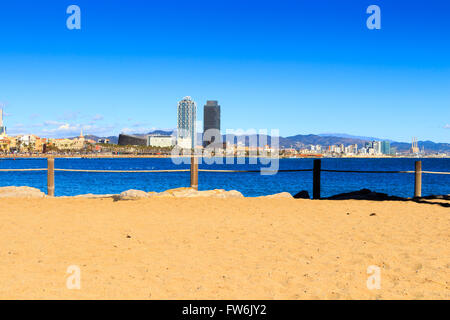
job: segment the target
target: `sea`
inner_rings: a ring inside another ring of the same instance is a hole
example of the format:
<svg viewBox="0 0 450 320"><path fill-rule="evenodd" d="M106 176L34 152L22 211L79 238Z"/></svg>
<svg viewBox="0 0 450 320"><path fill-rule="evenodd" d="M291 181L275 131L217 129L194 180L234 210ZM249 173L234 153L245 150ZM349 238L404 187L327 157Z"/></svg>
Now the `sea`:
<svg viewBox="0 0 450 320"><path fill-rule="evenodd" d="M72 172L55 172L55 196L71 196L85 194L117 194L129 189L160 192L169 189L190 186L190 172L162 173L94 173ZM247 197L261 196L283 192L288 192L294 195L304 189L312 195L312 172L279 172L273 175L262 175L258 173L239 173L199 172L199 190L221 189L230 190L237 190ZM368 188L373 191L404 197L412 197L414 193L414 174L402 173L349 173L321 172L321 191L322 197ZM337 170L400 171L413 171L417 160L422 160L423 171L450 172L450 158L324 158L322 162L322 169ZM189 160L184 164L176 164L169 158L56 158L54 168L67 169L96 170L146 170L189 169ZM47 193L46 172L0 172L0 187L9 186L31 186ZM450 194L450 175L423 174L422 183L422 196ZM249 158L241 158L239 165L235 157L234 164L204 163L199 164L199 169L224 170L257 170L268 167L267 161L260 161L256 164L251 164ZM0 169L46 168L47 160L43 158L0 158ZM314 159L279 159L278 167L283 170L292 169L312 169Z"/></svg>

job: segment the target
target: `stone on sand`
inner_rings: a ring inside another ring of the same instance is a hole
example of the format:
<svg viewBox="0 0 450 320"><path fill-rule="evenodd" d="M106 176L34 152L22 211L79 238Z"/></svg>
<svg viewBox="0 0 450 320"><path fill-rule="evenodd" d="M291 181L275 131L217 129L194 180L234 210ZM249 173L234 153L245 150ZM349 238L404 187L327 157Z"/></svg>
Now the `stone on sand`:
<svg viewBox="0 0 450 320"><path fill-rule="evenodd" d="M282 193L272 194L274 195L269 195L261 197L261 198L278 199L293 199L293 197L290 193L286 192L280 192Z"/></svg>
<svg viewBox="0 0 450 320"><path fill-rule="evenodd" d="M12 186L13 187L4 187L0 188L0 198L43 198L47 195L36 188L28 187L24 186L20 187L16 187Z"/></svg>
<svg viewBox="0 0 450 320"><path fill-rule="evenodd" d="M112 194L81 194L83 195L70 196L58 197L61 198L81 198L94 199L111 198L112 198L116 195Z"/></svg>
<svg viewBox="0 0 450 320"><path fill-rule="evenodd" d="M158 197L165 197L188 198L204 197L225 198L242 198L243 196L241 193L235 190L228 191L221 189L210 190L204 191L199 191L192 188L178 188L172 189L157 194Z"/></svg>
<svg viewBox="0 0 450 320"><path fill-rule="evenodd" d="M144 191L131 189L126 191L125 191L120 194L119 197L120 200L132 199L147 198L153 195L151 194L153 193L148 193Z"/></svg>

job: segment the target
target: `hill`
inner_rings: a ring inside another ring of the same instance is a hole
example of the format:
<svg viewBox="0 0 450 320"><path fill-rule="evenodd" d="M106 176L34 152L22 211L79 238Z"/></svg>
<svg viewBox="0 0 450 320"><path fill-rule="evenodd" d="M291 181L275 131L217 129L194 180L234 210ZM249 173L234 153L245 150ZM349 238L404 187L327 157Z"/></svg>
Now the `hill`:
<svg viewBox="0 0 450 320"><path fill-rule="evenodd" d="M297 135L279 138L279 146L283 148L291 148L289 147L299 148L306 147L310 145L320 145L324 146L344 144L346 146L352 144L356 144L360 147L370 141L380 141L384 139L374 137L354 136L346 134L314 134L302 135ZM441 153L450 153L450 143L438 143L431 141L419 141L418 145L421 150L424 148L426 152ZM238 141L243 141L248 147L250 140L258 139L255 141L267 141L267 144L271 145L272 137L263 135L249 135L251 136L240 137ZM386 140L391 142L391 147L396 148L398 152L407 152L411 147L411 143ZM145 134L133 134L137 136L145 136L150 134L163 135L169 135L176 134L176 130L155 130ZM111 143L118 144L118 136L99 137L92 135L87 135L85 138L97 141L100 139L109 139ZM223 141L231 141L237 144L238 139L235 135L223 135L222 137ZM198 141L201 141L202 136L200 132L197 137Z"/></svg>

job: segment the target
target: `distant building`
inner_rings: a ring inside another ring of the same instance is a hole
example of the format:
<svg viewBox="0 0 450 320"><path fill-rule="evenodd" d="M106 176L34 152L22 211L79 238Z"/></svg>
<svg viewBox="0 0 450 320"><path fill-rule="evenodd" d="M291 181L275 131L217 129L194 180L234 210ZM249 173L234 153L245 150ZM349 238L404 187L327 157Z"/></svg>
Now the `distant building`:
<svg viewBox="0 0 450 320"><path fill-rule="evenodd" d="M187 96L181 100L178 104L177 140L177 144L182 148L186 149L195 148L196 142L196 104L191 97Z"/></svg>
<svg viewBox="0 0 450 320"><path fill-rule="evenodd" d="M17 139L20 141L22 145L27 146L28 146L35 143L37 136L33 135L22 135Z"/></svg>
<svg viewBox="0 0 450 320"><path fill-rule="evenodd" d="M420 151L418 144L417 138L413 138L412 142L411 153L416 154L418 154Z"/></svg>
<svg viewBox="0 0 450 320"><path fill-rule="evenodd" d="M389 141L382 141L381 144L381 153L385 155L389 155L391 154L391 150L390 143Z"/></svg>
<svg viewBox="0 0 450 320"><path fill-rule="evenodd" d="M374 154L378 155L382 154L381 142L379 141L373 141L372 143L374 151Z"/></svg>
<svg viewBox="0 0 450 320"><path fill-rule="evenodd" d="M108 144L110 143L110 139L103 138L99 138L101 139L98 139L98 143L103 144Z"/></svg>
<svg viewBox="0 0 450 320"><path fill-rule="evenodd" d="M345 151L344 153L349 155L353 155L357 154L358 150L358 148L357 144L354 144L350 145L346 147L345 146Z"/></svg>
<svg viewBox="0 0 450 320"><path fill-rule="evenodd" d="M3 124L3 110L4 109L0 108L0 136L6 136L6 128Z"/></svg>
<svg viewBox="0 0 450 320"><path fill-rule="evenodd" d="M171 147L175 145L175 140L176 140L174 136L158 135L151 135L147 136L147 146L158 147L164 148L165 147Z"/></svg>
<svg viewBox="0 0 450 320"><path fill-rule="evenodd" d="M222 143L221 132L220 133L221 127L221 108L217 101L212 100L208 100L204 108L203 133L204 137L203 138L203 146L205 147L212 143L216 142L220 144Z"/></svg>
<svg viewBox="0 0 450 320"><path fill-rule="evenodd" d="M123 146L127 145L131 145L135 146L139 145L142 146L146 146L147 144L147 138L143 137L135 136L134 135L120 134L119 137L118 144Z"/></svg>

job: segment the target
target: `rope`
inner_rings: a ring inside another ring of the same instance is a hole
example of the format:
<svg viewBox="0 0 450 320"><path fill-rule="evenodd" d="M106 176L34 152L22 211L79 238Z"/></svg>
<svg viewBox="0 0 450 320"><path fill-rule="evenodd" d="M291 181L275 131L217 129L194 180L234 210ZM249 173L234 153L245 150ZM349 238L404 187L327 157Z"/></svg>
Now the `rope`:
<svg viewBox="0 0 450 320"><path fill-rule="evenodd" d="M168 170L91 170L69 169L54 169L55 171L72 172L80 172L103 173L154 173L175 172L190 172L190 169ZM198 172L206 172L229 173L260 173L261 170L219 170L203 169L199 169ZM312 171L312 169L306 169L296 170L262 170L267 172L297 172Z"/></svg>
<svg viewBox="0 0 450 320"><path fill-rule="evenodd" d="M169 170L89 170L69 169L54 169L55 171L72 172L77 172L106 173L157 173L176 172L188 172L191 170L189 169Z"/></svg>
<svg viewBox="0 0 450 320"><path fill-rule="evenodd" d="M47 168L42 168L44 169L0 169L0 172L22 172L39 171L47 171Z"/></svg>
<svg viewBox="0 0 450 320"><path fill-rule="evenodd" d="M54 169L55 171L66 172L75 172L98 173L162 173L185 172L190 172L190 169L162 170L92 170L70 169ZM198 172L227 173L260 173L261 171L270 172L309 172L314 170L312 169L298 169L276 170L221 170L203 169L199 169ZM335 170L321 169L321 171L326 172L349 173L384 173L388 174L397 173L415 173L415 171L368 171L346 170ZM47 168L38 168L34 169L0 169L0 172L30 172L47 171ZM450 172L442 172L422 171L422 173L427 174L431 174L450 175Z"/></svg>
<svg viewBox="0 0 450 320"><path fill-rule="evenodd" d="M415 171L365 171L345 170L329 170L323 169L320 171L329 172L334 172L353 173L415 173ZM450 174L450 172L436 172L426 171L422 171L422 173L429 174Z"/></svg>
<svg viewBox="0 0 450 320"><path fill-rule="evenodd" d="M301 172L312 171L312 169L304 169L294 170L296 169L288 170L263 170L265 169L259 170L218 170L202 169L197 170L200 172L210 172L229 173L260 173L261 171L268 172Z"/></svg>
<svg viewBox="0 0 450 320"><path fill-rule="evenodd" d="M422 171L422 173L433 174L440 174L449 175L450 173L450 172L436 172L426 171Z"/></svg>
<svg viewBox="0 0 450 320"><path fill-rule="evenodd" d="M352 173L415 173L415 171L365 171L347 170L331 170L321 169L321 171L328 172L335 172Z"/></svg>

